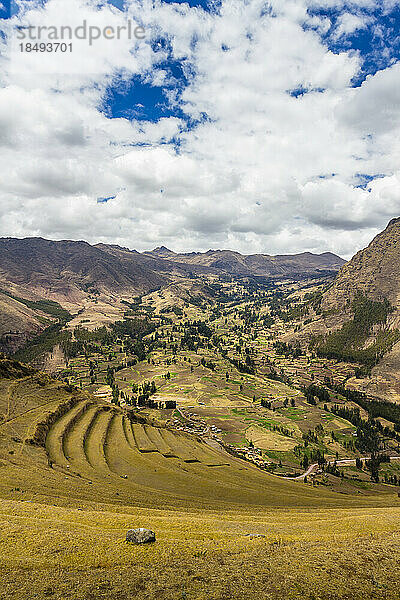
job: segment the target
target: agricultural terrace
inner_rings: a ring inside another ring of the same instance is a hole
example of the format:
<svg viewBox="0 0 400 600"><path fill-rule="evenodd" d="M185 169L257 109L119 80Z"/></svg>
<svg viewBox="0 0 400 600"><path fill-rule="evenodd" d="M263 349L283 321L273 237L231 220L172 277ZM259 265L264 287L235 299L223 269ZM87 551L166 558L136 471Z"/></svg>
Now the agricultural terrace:
<svg viewBox="0 0 400 600"><path fill-rule="evenodd" d="M182 283L150 294L126 304L124 319L111 326L88 331L82 326L75 328L70 346L65 346L68 366L59 375L69 383L92 392L97 398L138 413L155 422L211 440L227 450L277 475L297 477L311 464L318 463L319 467L311 475L309 485L346 486L355 494L376 484L364 462L353 477L350 467L326 469L326 465L345 459L363 458L373 452L397 453L400 439L395 430L395 421L375 422L374 436L366 438L359 428L368 422L368 412L342 393L347 381L354 376L360 365L319 357L306 349L283 342L282 337L299 326L303 306L319 292L315 282L267 287L247 286L236 281L222 284L210 281L205 295L192 296ZM359 410L360 422L349 411ZM398 467L394 463L389 466L397 474ZM387 477L387 483L396 481Z"/></svg>

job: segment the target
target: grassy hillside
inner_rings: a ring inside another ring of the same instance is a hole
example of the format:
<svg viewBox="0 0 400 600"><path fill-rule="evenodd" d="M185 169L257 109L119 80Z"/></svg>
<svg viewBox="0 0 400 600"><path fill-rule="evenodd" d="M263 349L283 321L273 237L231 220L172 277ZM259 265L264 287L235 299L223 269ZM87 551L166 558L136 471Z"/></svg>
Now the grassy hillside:
<svg viewBox="0 0 400 600"><path fill-rule="evenodd" d="M340 360L347 360L359 362L371 367L377 363L392 347L400 338L400 333L398 329L390 330L385 327L388 316L394 309L387 300L381 302L372 300L358 291L352 302L352 310L353 316L352 320L344 324L339 330L332 333L325 338L323 342L317 345L319 355ZM382 329L375 334L373 341L364 347L365 342L373 335L373 327L379 325Z"/></svg>
<svg viewBox="0 0 400 600"><path fill-rule="evenodd" d="M121 408L95 400L88 394L2 358L0 362L0 496L1 500L0 517L0 598L110 599L145 598L181 599L314 598L397 598L396 562L399 558L399 499L391 486L381 486L376 493L353 495L339 494L269 475L187 434L130 420ZM157 534L157 543L146 547L131 546L124 541L126 529L138 526L151 527Z"/></svg>
<svg viewBox="0 0 400 600"><path fill-rule="evenodd" d="M228 513L151 511L124 506L89 505L82 503L77 509L54 507L35 502L4 501L1 506L2 538L0 557L2 564L0 598L26 599L37 598L66 598L118 600L158 598L172 600L184 598L196 600L299 599L366 598L397 599L399 544L400 536L397 530L399 509L345 511L277 511L265 510L261 513L232 512ZM130 546L123 541L127 528L137 525L151 526L157 533L157 543L147 547ZM259 533L266 538L250 538L247 533Z"/></svg>

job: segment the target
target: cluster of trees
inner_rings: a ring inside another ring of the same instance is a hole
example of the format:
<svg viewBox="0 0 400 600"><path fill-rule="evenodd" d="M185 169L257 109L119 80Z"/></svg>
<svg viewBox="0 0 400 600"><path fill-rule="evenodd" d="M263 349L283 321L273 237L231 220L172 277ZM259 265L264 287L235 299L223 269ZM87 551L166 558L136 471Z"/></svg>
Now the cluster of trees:
<svg viewBox="0 0 400 600"><path fill-rule="evenodd" d="M286 321L288 317L288 307L291 301L287 299L288 294L286 294L280 291L275 291L272 296L269 302L270 313L272 317L281 319Z"/></svg>
<svg viewBox="0 0 400 600"><path fill-rule="evenodd" d="M51 352L56 345L71 338L71 333L66 331L62 331L63 327L72 319L72 315L60 305L56 302L49 300L30 301L4 292L7 295L17 300L32 309L38 309L49 315L53 319L57 320L51 323L37 336L27 342L24 347L16 352L13 356L15 359L24 362L30 362L46 352Z"/></svg>
<svg viewBox="0 0 400 600"><path fill-rule="evenodd" d="M16 352L13 356L16 360L23 362L31 362L41 355L45 354L47 352L51 352L56 345L59 344L63 345L69 338L70 340L71 332L67 331L61 331L66 323L62 323L59 321L58 323L54 323L46 328L42 333L27 342L25 346Z"/></svg>
<svg viewBox="0 0 400 600"><path fill-rule="evenodd" d="M400 476L398 476L395 474L390 474L384 473L383 475L383 479L384 483L392 485L400 485Z"/></svg>
<svg viewBox="0 0 400 600"><path fill-rule="evenodd" d="M130 400L126 400L127 404L133 407L139 407L157 409L176 409L176 401L169 401L159 402L155 401L150 397L148 398L137 398L139 399L131 398Z"/></svg>
<svg viewBox="0 0 400 600"><path fill-rule="evenodd" d="M320 424L316 426L315 430L308 430L308 432L302 434L302 438L304 442L305 447L309 446L307 445L313 443L318 444L319 440L319 436L323 435L324 431L324 427Z"/></svg>
<svg viewBox="0 0 400 600"><path fill-rule="evenodd" d="M356 408L341 407L334 405L331 411L354 424L357 428L359 427L363 430L367 429L365 423L369 423L371 428L375 430L377 436L385 437L393 439L400 443L400 406L392 402L368 399L365 393L354 390L349 390L339 385L331 385L330 387L351 401L357 404L367 411L368 415L368 421L363 420L360 415L360 410ZM393 429L387 426L383 426L381 422L377 420L379 417L383 418L394 423ZM364 432L361 430L361 440L364 436ZM374 452L374 449L369 450Z"/></svg>
<svg viewBox="0 0 400 600"><path fill-rule="evenodd" d="M107 384L111 387L112 391L112 403L116 405L119 405L120 395L120 391L118 385L116 384L114 375L116 370L112 367L108 365L105 380Z"/></svg>
<svg viewBox="0 0 400 600"><path fill-rule="evenodd" d="M272 401L265 399L261 399L260 404L261 402L261 406L270 410L275 410L272 405ZM283 406L286 408L290 405L291 407L295 407L296 403L294 398L289 399L285 398L283 402Z"/></svg>
<svg viewBox="0 0 400 600"><path fill-rule="evenodd" d="M285 436L288 437L293 437L293 431L286 428L286 427L279 425L273 425L269 427L272 431L280 433Z"/></svg>
<svg viewBox="0 0 400 600"><path fill-rule="evenodd" d="M180 346L182 349L186 348L191 351L197 352L198 348L206 347L210 347L210 338L212 337L213 333L212 329L204 322L199 320L199 321L188 322L184 323L184 333L180 341Z"/></svg>
<svg viewBox="0 0 400 600"><path fill-rule="evenodd" d="M381 448L382 444L381 433L383 429L381 423L372 419L365 420L361 418L360 412L360 408L351 408L335 405L331 408L331 412L347 420L357 427L357 436L355 442L355 446L360 452L377 453Z"/></svg>
<svg viewBox="0 0 400 600"><path fill-rule="evenodd" d="M107 369L105 379L106 383L111 387L113 386L114 382L114 380L115 368L111 367L112 366L107 366Z"/></svg>
<svg viewBox="0 0 400 600"><path fill-rule="evenodd" d="M343 325L341 329L328 335L323 342L319 343L316 351L319 356L362 363L370 367L374 366L392 347L394 343L400 339L400 331L384 329L378 332L374 343L363 349L364 343L370 335L374 325L384 326L388 316L393 310L386 298L383 302L371 300L359 291L354 298L352 305L353 319Z"/></svg>
<svg viewBox="0 0 400 600"><path fill-rule="evenodd" d="M54 301L45 299L34 301L26 299L13 295L6 291L2 290L2 294L14 299L28 307L34 310L39 310L57 319L61 322L68 322L72 318L71 314L58 303Z"/></svg>
<svg viewBox="0 0 400 600"><path fill-rule="evenodd" d="M280 341L276 341L272 344L278 355L283 355L287 358L290 357L297 358L303 354L303 353L300 347L295 347L288 343Z"/></svg>
<svg viewBox="0 0 400 600"><path fill-rule="evenodd" d="M370 471L371 475L371 479L376 482L379 482L379 468L381 463L386 463L390 462L390 458L384 454L377 454L373 453L370 459L365 461L366 468Z"/></svg>
<svg viewBox="0 0 400 600"><path fill-rule="evenodd" d="M344 477L344 473L343 471L339 471L336 460L332 463L327 463L324 467L325 472L333 475L337 477Z"/></svg>
<svg viewBox="0 0 400 600"><path fill-rule="evenodd" d="M326 460L324 454L325 453L318 448L312 450L308 453L304 453L304 455L300 463L306 470L310 464L317 463L322 468L326 464Z"/></svg>
<svg viewBox="0 0 400 600"><path fill-rule="evenodd" d="M206 360L203 356L201 359L201 365L215 372L216 364L210 360Z"/></svg>
<svg viewBox="0 0 400 600"><path fill-rule="evenodd" d="M126 300L121 300L121 303L125 304L127 306L131 309L134 310L138 310L142 302L142 298L139 296L134 298L133 298L131 302L125 301Z"/></svg>
<svg viewBox="0 0 400 600"><path fill-rule="evenodd" d="M239 372L254 375L255 371L255 367L254 362L248 354L246 357L246 362L241 361L241 360L229 357L228 358L229 362L235 366Z"/></svg>
<svg viewBox="0 0 400 600"><path fill-rule="evenodd" d="M150 406L154 402L150 402L150 397L155 394L157 390L156 385L154 381L150 382L144 382L138 390L138 395L137 393L136 401L138 406Z"/></svg>
<svg viewBox="0 0 400 600"><path fill-rule="evenodd" d="M362 470L364 465L367 470L370 471L371 480L375 482L379 482L379 469L381 464L390 462L389 456L379 453L372 453L371 458L365 461L363 466L362 458L356 458L356 465L357 469ZM338 469L336 461L331 464L327 464L324 468L325 472L329 473L338 477L344 477L344 472ZM397 477L392 478L385 474L384 478L386 483L390 483L397 484Z"/></svg>
<svg viewBox="0 0 400 600"><path fill-rule="evenodd" d="M122 321L118 321L112 324L111 327L113 331L118 337L122 338L126 336L133 339L143 338L143 337L152 333L156 330L156 324L146 317L144 318L137 318L131 319L125 319Z"/></svg>
<svg viewBox="0 0 400 600"><path fill-rule="evenodd" d="M115 337L105 326L90 331L86 328L80 326L75 328L72 337L72 334L62 340L61 345L64 354L67 359L73 358L79 355L83 354L87 356L91 353L97 351L103 347L109 346L114 343Z"/></svg>
<svg viewBox="0 0 400 600"><path fill-rule="evenodd" d="M305 396L308 403L315 405L316 403L315 398L322 402L330 402L330 396L329 391L325 388L321 386L315 384L311 384L302 390Z"/></svg>
<svg viewBox="0 0 400 600"><path fill-rule="evenodd" d="M253 310L250 306L246 306L245 308L239 311L238 315L244 322L244 326L246 330L251 324L257 322L259 317L257 312Z"/></svg>
<svg viewBox="0 0 400 600"><path fill-rule="evenodd" d="M261 402L261 406L270 410L272 410L272 401L265 399L261 399L260 404Z"/></svg>
<svg viewBox="0 0 400 600"><path fill-rule="evenodd" d="M267 328L271 327L274 323L274 318L269 315L265 315L261 317L260 316L259 322L264 326L262 327Z"/></svg>
<svg viewBox="0 0 400 600"><path fill-rule="evenodd" d="M157 342L158 337L156 333L154 338L144 340L144 337L155 331L156 325L147 318L137 318L133 319L126 319L117 322L111 325L111 331L104 326L91 331L81 326L74 328L73 336L69 331L61 332L59 342L67 359L83 354L87 356L92 353L108 347L117 342L119 338L124 339L124 347L126 351L136 356L139 361L143 361L148 353ZM55 345L54 340L51 341Z"/></svg>
<svg viewBox="0 0 400 600"><path fill-rule="evenodd" d="M347 398L355 402L367 411L370 417L374 419L380 417L385 419L394 423L394 430L400 432L400 405L387 401L368 399L364 393L351 390L345 390L343 394Z"/></svg>
<svg viewBox="0 0 400 600"><path fill-rule="evenodd" d="M274 380L279 381L288 385L292 385L291 378L283 373L285 372L281 369L279 374L276 369L272 367L270 367L270 371L268 374L268 378Z"/></svg>

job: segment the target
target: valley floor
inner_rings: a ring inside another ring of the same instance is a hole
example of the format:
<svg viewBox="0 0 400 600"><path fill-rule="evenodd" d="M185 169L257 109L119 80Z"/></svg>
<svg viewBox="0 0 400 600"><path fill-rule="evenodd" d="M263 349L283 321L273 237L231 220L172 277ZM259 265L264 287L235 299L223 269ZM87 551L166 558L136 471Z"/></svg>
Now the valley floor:
<svg viewBox="0 0 400 600"><path fill-rule="evenodd" d="M129 335L109 341L95 338L105 331L74 330L75 341L84 351L71 358L63 382L0 357L0 600L399 600L400 571L400 488L381 478L385 468L392 477L397 474L395 461L383 464L380 483L372 483L369 471L339 460L348 458L352 461L363 454L355 447L356 426L331 410L337 402L342 408L352 404L335 392L327 401L316 397L307 402L300 384L323 383L328 374L340 383L354 373L349 367L306 355L286 356L275 346L276 338L273 331L267 337L261 324L245 328L241 313L213 318L208 307L202 311L195 304L185 314L160 312L157 329L142 338L151 350L138 362L134 357ZM292 480L277 476L305 472L304 460L320 450L329 460L337 459L343 476L325 472L318 478ZM145 527L155 531L156 543L135 547L124 540L128 528ZM160 406L138 406L136 403L146 383L154 382L152 400ZM263 469L236 457L241 448L244 456L257 450ZM394 452L393 423L385 422L389 426L385 441L390 451ZM249 364L255 364L255 373L243 370L247 356ZM221 452L220 442L237 455ZM138 315L131 306L133 325ZM229 354L221 354L220 342ZM167 322L160 315L169 314Z"/></svg>

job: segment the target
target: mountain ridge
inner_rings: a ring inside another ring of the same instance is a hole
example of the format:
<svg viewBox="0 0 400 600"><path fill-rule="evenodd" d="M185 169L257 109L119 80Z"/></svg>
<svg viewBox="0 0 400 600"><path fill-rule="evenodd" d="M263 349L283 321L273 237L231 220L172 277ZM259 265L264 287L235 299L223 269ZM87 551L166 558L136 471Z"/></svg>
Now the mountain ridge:
<svg viewBox="0 0 400 600"><path fill-rule="evenodd" d="M316 348L327 356L333 353L340 359L342 350L349 355L353 354L355 359L359 356L371 369L369 378L361 381L348 383L372 395L399 401L400 395L400 218L393 218L384 230L377 234L365 248L357 252L349 262L342 266L332 284L321 296L319 310L320 316L314 313L312 322L302 327L298 333L294 334L293 339L305 343L309 340L316 339ZM359 334L352 339L349 335L351 330ZM370 322L369 327L363 331L362 326ZM384 314L380 317L376 316L379 312Z"/></svg>
<svg viewBox="0 0 400 600"><path fill-rule="evenodd" d="M66 240L54 241L39 237L21 238L2 237L0 241L0 283L6 291L18 294L25 289L31 296L46 297L72 304L77 303L82 299L83 286L95 285L101 291L133 290L138 293L145 293L168 282L171 273L189 276L194 272L208 274L228 273L233 275L270 277L285 276L304 277L326 271L337 271L345 261L339 257L329 252L318 255L308 252L291 255L275 255L259 254L243 255L238 252L229 250L210 250L205 253L175 253L164 246L143 253L113 244L100 243L92 245L82 240Z"/></svg>
<svg viewBox="0 0 400 600"><path fill-rule="evenodd" d="M223 250L179 255L162 246L151 252L141 252L117 245L100 243L92 245L83 240L48 240L42 237L20 238L0 237L0 293L3 292L0 304L0 347L14 350L23 344L29 336L39 333L48 326L48 318L40 312L20 303L18 299L33 301L50 300L58 303L76 317L73 326L80 323L78 317L81 312L100 315L98 323L105 324L122 317L124 310L121 300L130 301L136 297L167 286L179 280L189 281L196 288L195 295L207 294L201 278L205 276L261 277L269 279L318 277L336 271L344 260L333 255L319 256L309 253L271 258L267 256L253 255L246 256L236 252Z"/></svg>
<svg viewBox="0 0 400 600"><path fill-rule="evenodd" d="M383 231L376 235L367 247L358 251L350 261L343 266L330 290L327 291L322 303L324 307L340 307L352 297L357 289L366 293L376 300L381 300L385 298L392 302L400 301L400 217L391 220Z"/></svg>
<svg viewBox="0 0 400 600"><path fill-rule="evenodd" d="M326 252L319 254L314 254L310 252L306 252L290 255L271 255L262 253L245 255L233 250L209 250L205 252L176 253L163 246L144 253L165 260L171 260L181 263L215 268L221 272L242 276L287 277L300 274L304 276L316 274L325 271L335 272L346 262L342 258L330 252Z"/></svg>

